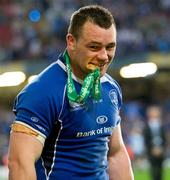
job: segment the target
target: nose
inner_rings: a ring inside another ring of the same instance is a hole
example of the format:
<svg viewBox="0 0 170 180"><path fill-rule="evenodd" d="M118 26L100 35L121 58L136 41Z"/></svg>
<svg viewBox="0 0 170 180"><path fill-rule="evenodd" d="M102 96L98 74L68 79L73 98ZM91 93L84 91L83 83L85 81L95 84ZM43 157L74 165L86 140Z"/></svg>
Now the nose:
<svg viewBox="0 0 170 180"><path fill-rule="evenodd" d="M107 51L105 47L103 47L103 49L102 47L98 53L98 59L102 61L108 61L108 56Z"/></svg>

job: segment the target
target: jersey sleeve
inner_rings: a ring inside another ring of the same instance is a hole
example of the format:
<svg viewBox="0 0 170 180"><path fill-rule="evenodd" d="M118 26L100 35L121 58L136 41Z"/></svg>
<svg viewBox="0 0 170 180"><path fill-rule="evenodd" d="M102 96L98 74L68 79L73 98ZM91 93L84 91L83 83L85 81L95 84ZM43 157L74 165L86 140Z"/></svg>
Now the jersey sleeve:
<svg viewBox="0 0 170 180"><path fill-rule="evenodd" d="M52 96L50 96L50 92L48 91L47 87L39 86L41 85L35 83L26 87L16 98L14 104L13 110L16 116L15 123L19 123L28 127L39 133L45 138L48 136L54 124L57 119L57 112L55 108L55 104L53 103Z"/></svg>

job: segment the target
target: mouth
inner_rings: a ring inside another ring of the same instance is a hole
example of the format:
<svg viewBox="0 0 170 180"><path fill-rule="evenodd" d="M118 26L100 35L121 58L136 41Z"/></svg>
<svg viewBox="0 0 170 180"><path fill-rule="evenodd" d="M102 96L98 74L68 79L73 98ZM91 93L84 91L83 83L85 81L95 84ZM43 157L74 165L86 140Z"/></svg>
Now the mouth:
<svg viewBox="0 0 170 180"><path fill-rule="evenodd" d="M87 66L87 68L91 70L96 70L94 69L98 68L98 66L92 63L89 63Z"/></svg>
<svg viewBox="0 0 170 180"><path fill-rule="evenodd" d="M101 69L107 64L105 63L96 64L92 63L89 63L87 66L87 68L91 70L95 70L97 68Z"/></svg>

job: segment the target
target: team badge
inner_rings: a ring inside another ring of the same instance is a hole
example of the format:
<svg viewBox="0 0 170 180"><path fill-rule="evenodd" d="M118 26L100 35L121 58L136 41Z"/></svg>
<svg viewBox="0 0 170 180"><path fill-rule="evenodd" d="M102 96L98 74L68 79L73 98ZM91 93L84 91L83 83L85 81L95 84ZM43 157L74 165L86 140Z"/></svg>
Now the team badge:
<svg viewBox="0 0 170 180"><path fill-rule="evenodd" d="M110 101L111 99L112 104L118 106L118 99L116 91L113 89L109 92Z"/></svg>
<svg viewBox="0 0 170 180"><path fill-rule="evenodd" d="M102 116L97 117L96 122L99 124L103 124L107 122L108 118L106 116L102 115Z"/></svg>

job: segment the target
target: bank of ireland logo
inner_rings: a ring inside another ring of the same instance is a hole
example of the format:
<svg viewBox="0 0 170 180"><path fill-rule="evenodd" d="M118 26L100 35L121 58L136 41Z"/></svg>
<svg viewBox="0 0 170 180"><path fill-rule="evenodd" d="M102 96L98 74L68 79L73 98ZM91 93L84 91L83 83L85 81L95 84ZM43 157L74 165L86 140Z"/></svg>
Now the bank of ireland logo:
<svg viewBox="0 0 170 180"><path fill-rule="evenodd" d="M109 92L110 101L111 99L112 104L117 106L118 104L118 100L116 91L113 89Z"/></svg>
<svg viewBox="0 0 170 180"><path fill-rule="evenodd" d="M97 123L99 124L103 124L107 122L108 118L106 116L102 115L100 116L98 116L96 120Z"/></svg>

